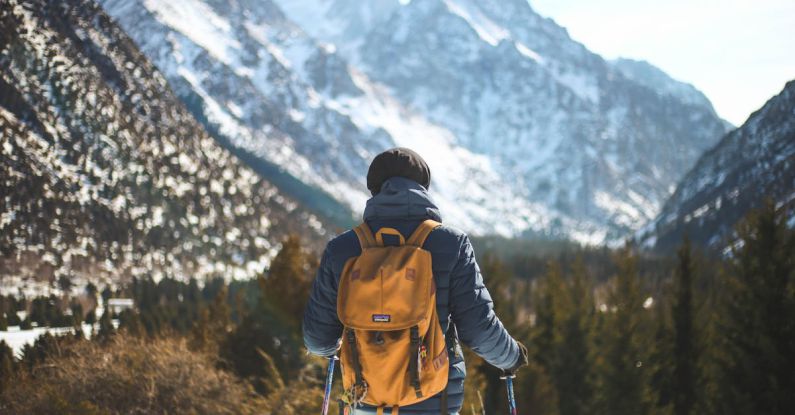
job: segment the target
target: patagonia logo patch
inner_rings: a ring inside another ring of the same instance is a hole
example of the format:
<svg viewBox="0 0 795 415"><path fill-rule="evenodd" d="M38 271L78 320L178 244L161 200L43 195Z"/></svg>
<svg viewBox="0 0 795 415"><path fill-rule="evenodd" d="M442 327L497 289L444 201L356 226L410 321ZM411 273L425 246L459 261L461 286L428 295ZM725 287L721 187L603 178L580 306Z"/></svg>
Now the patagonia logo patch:
<svg viewBox="0 0 795 415"><path fill-rule="evenodd" d="M372 317L372 321L375 322L379 322L383 323L390 322L391 320L391 315L387 314L373 314Z"/></svg>
<svg viewBox="0 0 795 415"><path fill-rule="evenodd" d="M351 281L360 279L360 271L361 270L357 269L353 271L350 279L353 280Z"/></svg>

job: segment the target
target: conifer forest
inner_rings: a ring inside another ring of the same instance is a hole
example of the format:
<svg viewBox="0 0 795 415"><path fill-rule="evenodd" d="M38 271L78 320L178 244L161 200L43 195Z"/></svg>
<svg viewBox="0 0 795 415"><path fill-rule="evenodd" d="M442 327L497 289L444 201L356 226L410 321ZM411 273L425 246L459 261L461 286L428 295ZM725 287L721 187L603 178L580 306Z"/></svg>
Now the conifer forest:
<svg viewBox="0 0 795 415"><path fill-rule="evenodd" d="M493 248L481 252L481 267L502 320L530 349L530 365L519 372L515 385L520 414L787 414L793 409L795 314L795 234L770 205L748 216L738 230L742 238L728 259L707 255L684 240L674 256L645 255L630 245L614 250L555 246L546 255L518 254L503 257ZM91 285L84 288L94 308L114 297L130 297L137 309L99 315L68 298L3 296L0 325L78 326L85 321L94 327L89 339L78 330L71 335L41 337L15 357L8 346L0 342L2 406L12 413L267 413L279 407L279 413L306 414L320 411L325 361L305 354L300 337L300 317L317 259L303 248L298 238L287 238L268 271L255 280L228 283L218 278L200 286L196 281L137 279L116 290L99 292ZM504 386L498 371L467 351L466 401L462 414L507 413ZM24 321L14 321L17 310L31 309ZM489 241L482 244L492 246L509 241ZM139 385L140 378L148 379L149 385Z"/></svg>

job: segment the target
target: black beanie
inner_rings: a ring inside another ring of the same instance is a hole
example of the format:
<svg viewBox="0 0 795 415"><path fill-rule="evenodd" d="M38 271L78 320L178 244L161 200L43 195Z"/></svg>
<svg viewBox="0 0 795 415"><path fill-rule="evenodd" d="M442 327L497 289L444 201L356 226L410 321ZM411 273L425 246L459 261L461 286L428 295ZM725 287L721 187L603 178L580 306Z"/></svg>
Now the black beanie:
<svg viewBox="0 0 795 415"><path fill-rule="evenodd" d="M407 148L398 147L387 150L381 153L374 158L369 168L367 175L367 186L373 196L380 192L382 184L388 179L392 177L403 177L414 181L422 185L425 189L429 189L431 176L429 167L419 154Z"/></svg>

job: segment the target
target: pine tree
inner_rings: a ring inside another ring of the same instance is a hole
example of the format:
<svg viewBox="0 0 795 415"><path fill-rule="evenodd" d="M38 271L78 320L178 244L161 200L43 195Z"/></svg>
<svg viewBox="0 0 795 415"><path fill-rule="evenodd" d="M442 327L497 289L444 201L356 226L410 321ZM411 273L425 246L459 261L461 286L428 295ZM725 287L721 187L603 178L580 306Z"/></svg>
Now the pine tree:
<svg viewBox="0 0 795 415"><path fill-rule="evenodd" d="M556 352L559 341L559 324L561 320L561 310L564 293L561 268L559 263L550 260L547 267L547 272L539 283L536 297L534 302L536 317L532 344L534 349L534 356L539 365L551 372L557 358Z"/></svg>
<svg viewBox="0 0 795 415"><path fill-rule="evenodd" d="M82 304L76 301L75 301L70 305L70 309L72 313L73 327L80 327L83 321L83 311Z"/></svg>
<svg viewBox="0 0 795 415"><path fill-rule="evenodd" d="M21 324L21 320L19 317L18 312L23 301L18 300L11 296L8 306L6 316L7 322L9 326L18 326Z"/></svg>
<svg viewBox="0 0 795 415"><path fill-rule="evenodd" d="M86 284L85 289L86 294L89 298L95 302L97 301L98 288L97 288L95 284L94 284L90 282Z"/></svg>
<svg viewBox="0 0 795 415"><path fill-rule="evenodd" d="M15 365L13 351L4 340L0 340L0 393L2 393L9 384L14 373Z"/></svg>
<svg viewBox="0 0 795 415"><path fill-rule="evenodd" d="M686 415L694 413L697 397L697 388L700 378L698 371L699 360L694 327L695 322L693 292L694 278L694 263L691 252L690 241L686 238L678 253L678 265L675 273L674 302L672 309L673 335L673 378L671 384L671 397L675 415Z"/></svg>
<svg viewBox="0 0 795 415"><path fill-rule="evenodd" d="M240 324L226 336L219 346L219 355L229 365L231 370L239 376L250 381L259 393L266 395L273 391L267 388L276 379L272 379L272 374L278 372L283 379L289 379L296 375L304 363L305 354L300 344L300 338L294 326L284 321L281 316L275 316L265 310L255 310L246 316ZM262 351L272 358L273 364L278 370L274 371L264 365Z"/></svg>
<svg viewBox="0 0 795 415"><path fill-rule="evenodd" d="M507 267L496 255L487 252L479 262L481 273L487 287L491 295L494 305L495 312L500 318L505 327L513 333L518 329L517 312L518 304L527 300L520 297L514 288L516 287L516 283Z"/></svg>
<svg viewBox="0 0 795 415"><path fill-rule="evenodd" d="M649 384L653 397L654 413L663 414L673 414L672 394L674 378L673 374L674 360L674 330L671 318L670 293L666 289L660 297L656 299L654 308L651 312L654 320L654 331L650 347L649 364Z"/></svg>
<svg viewBox="0 0 795 415"><path fill-rule="evenodd" d="M115 333L115 329L112 323L110 312L109 308L106 308L103 313L99 321L99 331L98 329L97 337L100 341L104 341L108 339Z"/></svg>
<svg viewBox="0 0 795 415"><path fill-rule="evenodd" d="M602 370L602 408L608 415L636 415L649 413L649 400L647 367L648 345L646 341L649 337L646 311L643 306L644 300L639 283L636 259L630 247L626 247L615 256L619 271L612 281L613 285L608 295L608 314L604 332L604 366Z"/></svg>
<svg viewBox="0 0 795 415"><path fill-rule="evenodd" d="M23 330L30 330L33 328L32 323L30 317L26 318L20 323L20 329Z"/></svg>
<svg viewBox="0 0 795 415"><path fill-rule="evenodd" d="M726 404L720 412L729 413L791 414L795 408L795 312L795 232L787 227L785 217L777 212L773 202L768 202L764 207L750 215L738 228L738 240L733 251L728 278L727 294L720 328L723 335L721 349L723 354L718 366L722 368L721 391L721 402Z"/></svg>
<svg viewBox="0 0 795 415"><path fill-rule="evenodd" d="M487 252L480 261L482 276L492 297L496 314L500 316L502 322L516 338L523 339L527 333L526 328L519 323L520 305L526 302L526 298L522 297L517 289L518 281L512 278L511 272L497 256ZM504 398L506 392L504 383L500 378L502 372L478 358L474 361L478 363L473 369L478 372L477 376L480 381L480 389L483 393L483 405L487 413L499 413L507 410L506 402ZM469 396L470 400L476 396ZM480 402L475 406L481 406Z"/></svg>
<svg viewBox="0 0 795 415"><path fill-rule="evenodd" d="M199 314L197 319L194 323L189 336L189 346L191 350L198 351L205 350L210 347L212 341L210 331L210 314L207 308L204 307L199 310Z"/></svg>
<svg viewBox="0 0 795 415"><path fill-rule="evenodd" d="M592 412L594 380L591 334L595 307L593 302L592 287L581 257L577 258L573 268L573 277L567 286L565 308L563 306L560 327L560 342L557 346L558 354L553 370L553 374L558 392L558 405L561 415L574 415Z"/></svg>
<svg viewBox="0 0 795 415"><path fill-rule="evenodd" d="M291 235L283 243L281 249L272 262L266 278L260 279L260 286L263 293L263 297L270 304L283 313L285 319L296 325L300 323L311 285L311 278L310 259L301 246L300 239L295 235Z"/></svg>
<svg viewBox="0 0 795 415"><path fill-rule="evenodd" d="M134 337L140 337L146 334L146 330L139 314L133 310L127 309L118 314L119 325L119 329ZM102 322L102 317L100 320L100 329L101 337L107 337L108 333L113 333L113 330L108 331L106 326L105 332L103 335L103 324L108 324ZM112 325L108 326L112 329Z"/></svg>
<svg viewBox="0 0 795 415"><path fill-rule="evenodd" d="M530 335L531 340L528 345L531 362L530 367L523 372L522 381L518 389L520 396L519 400L523 407L542 413L554 414L558 413L560 381L559 363L561 358L561 324L564 314L565 303L567 301L561 266L557 261L549 261L544 275L537 281L533 294L533 308L535 315L535 322ZM499 402L499 407L486 406L487 413L500 413L506 410L503 397L504 393L502 385L498 383L499 388L486 389L487 404L491 399ZM486 377L487 381L497 378L493 373Z"/></svg>
<svg viewBox="0 0 795 415"><path fill-rule="evenodd" d="M93 326L96 322L96 310L97 309L93 308L86 313L85 319L85 323Z"/></svg>
<svg viewBox="0 0 795 415"><path fill-rule="evenodd" d="M191 331L190 342L191 348L195 350L209 350L213 352L217 352L218 344L222 341L232 328L231 313L230 307L228 303L228 287L224 284L218 292L209 307L203 307L199 312L199 316L195 322Z"/></svg>
<svg viewBox="0 0 795 415"><path fill-rule="evenodd" d="M101 295L101 297L103 302L103 306L107 308L108 304L108 300L113 296L113 293L110 287L111 286L107 286L102 290ZM135 278L132 283L135 284Z"/></svg>
<svg viewBox="0 0 795 415"><path fill-rule="evenodd" d="M209 315L211 322L211 326L214 331L215 338L219 338L226 334L232 325L231 318L231 310L228 299L229 296L228 285L223 285L215 297L209 309Z"/></svg>

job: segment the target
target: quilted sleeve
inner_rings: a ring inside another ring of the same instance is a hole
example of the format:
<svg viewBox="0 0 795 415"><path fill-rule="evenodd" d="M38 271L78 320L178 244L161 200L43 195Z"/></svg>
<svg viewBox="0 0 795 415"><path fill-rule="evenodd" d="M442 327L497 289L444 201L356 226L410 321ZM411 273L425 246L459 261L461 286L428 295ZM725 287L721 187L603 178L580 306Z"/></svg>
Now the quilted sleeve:
<svg viewBox="0 0 795 415"><path fill-rule="evenodd" d="M518 344L510 335L494 312L492 299L486 287L475 258L474 250L468 237L464 235L461 244L457 261L452 269L450 277L450 309L452 319L456 326L460 340L490 364L502 369L509 369L515 365L520 357L520 350Z"/></svg>
<svg viewBox="0 0 795 415"><path fill-rule="evenodd" d="M342 325L337 316L336 304L337 294L337 281L332 270L331 256L328 246L324 252L315 280L312 287L303 318L303 334L304 344L310 353L326 357L331 356L336 352L343 329Z"/></svg>

